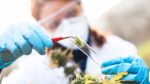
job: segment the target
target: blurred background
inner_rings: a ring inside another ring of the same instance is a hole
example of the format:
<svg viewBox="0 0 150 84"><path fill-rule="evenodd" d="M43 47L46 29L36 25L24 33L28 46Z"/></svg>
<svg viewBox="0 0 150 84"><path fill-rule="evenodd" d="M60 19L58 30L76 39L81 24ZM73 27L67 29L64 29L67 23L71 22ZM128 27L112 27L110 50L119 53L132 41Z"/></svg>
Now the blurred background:
<svg viewBox="0 0 150 84"><path fill-rule="evenodd" d="M150 12L150 8L149 10L150 5L150 1L148 0L82 0L83 2L82 7L83 5L84 14L86 15L91 26L98 28L99 28L104 31L110 31L126 40L127 40L133 43L137 46L139 55L143 58L144 58L146 62L150 67L150 60L149 62L150 56ZM20 21L26 21L30 20L31 16L31 0L0 0L0 11L1 9L0 16L0 27L4 27L11 23L12 23ZM0 31L5 31L1 29Z"/></svg>

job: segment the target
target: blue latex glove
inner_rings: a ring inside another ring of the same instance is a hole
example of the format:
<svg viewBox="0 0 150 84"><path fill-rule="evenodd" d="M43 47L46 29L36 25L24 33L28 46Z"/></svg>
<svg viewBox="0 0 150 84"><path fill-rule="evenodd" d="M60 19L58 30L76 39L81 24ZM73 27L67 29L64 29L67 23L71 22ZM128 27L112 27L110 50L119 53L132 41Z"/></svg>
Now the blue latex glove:
<svg viewBox="0 0 150 84"><path fill-rule="evenodd" d="M17 24L11 25L9 26L7 31L1 36L0 41L0 68L2 68L10 64L19 57L23 55L29 55L32 51L32 49L35 49L39 54L43 55L45 54L45 50L46 46L48 48L52 47L53 44L52 41L45 33L38 24L34 23L19 23L21 24ZM1 52L5 49L9 51L10 52Z"/></svg>
<svg viewBox="0 0 150 84"><path fill-rule="evenodd" d="M130 57L118 58L104 62L103 64L102 62L102 73L105 74L112 76L118 73L123 72L128 72L128 75L123 78L123 80L133 80L141 82L139 83L142 84L149 84L149 71L148 67L141 58L129 56Z"/></svg>

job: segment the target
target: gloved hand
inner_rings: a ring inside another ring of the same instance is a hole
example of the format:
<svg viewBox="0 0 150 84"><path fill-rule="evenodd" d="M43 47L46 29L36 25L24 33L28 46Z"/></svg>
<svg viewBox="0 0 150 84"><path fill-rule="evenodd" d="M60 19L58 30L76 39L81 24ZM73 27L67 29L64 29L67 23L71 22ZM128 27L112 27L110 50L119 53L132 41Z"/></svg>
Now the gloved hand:
<svg viewBox="0 0 150 84"><path fill-rule="evenodd" d="M14 24L9 26L7 31L0 37L0 49L1 47L0 51L2 51L2 49L6 49L10 51L8 52L0 52L0 63L1 65L15 60L19 57L23 55L29 55L31 53L32 49L35 49L38 53L42 55L45 54L45 50L46 46L48 48L52 47L53 44L52 41L45 33L38 24L34 23L21 23L19 24ZM1 68L5 67L5 65L2 67L0 67Z"/></svg>
<svg viewBox="0 0 150 84"><path fill-rule="evenodd" d="M133 80L141 82L139 83L142 84L149 84L149 71L148 67L141 58L137 57L133 57L129 56L130 57L118 58L104 62L103 64L102 62L102 73L104 74L108 74L106 75L112 76L118 73L123 72L128 72L128 75L123 78L122 80Z"/></svg>

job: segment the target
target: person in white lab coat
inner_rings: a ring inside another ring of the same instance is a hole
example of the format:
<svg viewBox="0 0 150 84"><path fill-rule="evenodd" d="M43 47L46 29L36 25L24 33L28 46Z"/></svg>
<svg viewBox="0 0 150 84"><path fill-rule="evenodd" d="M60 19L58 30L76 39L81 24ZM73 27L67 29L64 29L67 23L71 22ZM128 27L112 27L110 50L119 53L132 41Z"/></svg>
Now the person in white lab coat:
<svg viewBox="0 0 150 84"><path fill-rule="evenodd" d="M49 20L43 23L44 28L48 31L49 34L55 37L59 36L63 36L70 35L75 33L76 34L89 44L94 49L98 52L97 56L98 56L95 60L101 64L104 60L122 56L126 56L131 55L135 56L137 53L136 47L131 43L124 40L119 37L112 34L107 34L101 31L90 27L88 23L87 18L84 16L83 11L81 7L81 2L78 2L78 3L68 9L64 10L63 12L59 14L54 18L53 17L53 21ZM74 58L75 62L81 62L82 60L81 67L80 65L81 70L85 71L89 73L93 73L97 74L100 73L100 69L99 68L91 59L86 56L72 45L66 40L62 41L61 41L55 46L57 47L68 48L74 50ZM40 13L36 14L39 17L33 16L38 20L42 20L55 12L61 10L61 8L62 8L69 3L73 2L69 0L63 1L58 1L50 0L48 3L41 7ZM92 53L91 55L93 56Z"/></svg>
<svg viewBox="0 0 150 84"><path fill-rule="evenodd" d="M86 18L83 14L82 8L81 7L80 2L72 6L68 9L58 14L56 17L49 19L45 22L43 22L44 18L55 13L68 4L72 3L77 0L75 0L69 1L71 0L66 0L58 1L60 0L53 1L55 0L50 0L43 4L36 3L38 4L32 4L33 13L33 17L37 20L41 22L48 34L54 37L59 36L66 36L74 34L78 35L80 37L90 45L94 49L98 52L98 54L95 60L101 65L101 64L104 60L113 58L126 56L131 55L136 56L137 53L136 48L133 44L124 40L119 37L112 34L105 34L96 30L95 30L90 27ZM66 82L69 82L64 77L63 70L61 69L54 70L49 67L49 61L47 57L46 56L40 57L42 56L30 56L26 57L21 57L15 66L19 67L18 69L11 69L11 71L8 75L4 77L3 82L3 84L10 84L8 83L17 84L15 83L21 84L25 84L29 83L36 84L50 84L48 83L59 84L61 83L66 84ZM76 63L81 62L80 67L82 71L87 72L91 74L98 74L102 71L101 70L92 60L85 55L68 41L64 40L65 41L61 41L54 46L59 48L66 49L68 48L73 50L74 60ZM35 7L39 7L40 6L39 10ZM13 65L9 67L11 68L14 66ZM92 53L91 56L93 56ZM89 53L90 55L90 50Z"/></svg>

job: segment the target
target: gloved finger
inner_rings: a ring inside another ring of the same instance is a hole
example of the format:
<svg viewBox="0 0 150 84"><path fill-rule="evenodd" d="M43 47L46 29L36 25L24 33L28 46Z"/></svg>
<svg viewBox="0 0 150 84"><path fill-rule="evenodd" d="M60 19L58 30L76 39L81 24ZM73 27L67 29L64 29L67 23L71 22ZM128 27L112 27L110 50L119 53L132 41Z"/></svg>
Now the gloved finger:
<svg viewBox="0 0 150 84"><path fill-rule="evenodd" d="M46 47L51 48L53 44L52 40L50 40L50 39L45 33L39 25L35 23L31 24L28 24L30 28L31 29L38 35L43 43Z"/></svg>
<svg viewBox="0 0 150 84"><path fill-rule="evenodd" d="M115 58L117 59L113 59L103 62L101 66L104 67L105 67L117 64L122 63L124 61L120 58Z"/></svg>
<svg viewBox="0 0 150 84"><path fill-rule="evenodd" d="M7 39L5 39L5 44L4 44L6 49L7 49L13 54L14 58L15 59L16 59L22 55L22 53L20 49L19 50L18 46L16 46L12 40L13 39L8 36L7 37L6 35Z"/></svg>
<svg viewBox="0 0 150 84"><path fill-rule="evenodd" d="M113 65L106 67L102 68L102 73L105 74L111 75L120 73L121 72L135 73L138 73L139 69L140 68L136 66L132 66L132 64L128 63L122 63L120 64Z"/></svg>
<svg viewBox="0 0 150 84"><path fill-rule="evenodd" d="M122 63L132 63L136 58L132 56L127 56L129 57L120 57L113 59L109 59L111 60L105 61L103 64L102 62L102 67L107 67L108 66L117 64Z"/></svg>
<svg viewBox="0 0 150 84"><path fill-rule="evenodd" d="M132 63L136 58L137 60L137 57L129 56L127 57L123 57L122 60L127 63Z"/></svg>
<svg viewBox="0 0 150 84"><path fill-rule="evenodd" d="M135 82L135 79L137 75L138 74L128 74L128 75L123 77L122 80L134 80Z"/></svg>
<svg viewBox="0 0 150 84"><path fill-rule="evenodd" d="M33 49L35 49L39 54L44 55L45 53L45 48L41 40L38 35L27 27L27 25L24 25L22 29L21 28L21 32L23 36L26 40L27 41L32 45Z"/></svg>
<svg viewBox="0 0 150 84"><path fill-rule="evenodd" d="M17 30L13 30L13 38L15 45L17 45L21 50L24 55L28 55L32 52L32 48L29 43L25 40L19 30L15 29ZM16 32L17 32L17 33L16 34Z"/></svg>
<svg viewBox="0 0 150 84"><path fill-rule="evenodd" d="M140 69L138 73L137 74L136 78L134 79L139 80L140 80L144 81L148 79L149 77L149 69L147 65L146 65L142 59L139 59L135 61L138 61L139 65L138 65ZM142 82L142 84L143 84L143 83Z"/></svg>
<svg viewBox="0 0 150 84"><path fill-rule="evenodd" d="M138 81L134 78L136 78L137 74L129 74L125 76L122 76L124 77L120 80L129 81ZM108 78L111 79L115 76L116 76L116 74L114 75L108 75Z"/></svg>
<svg viewBox="0 0 150 84"><path fill-rule="evenodd" d="M15 59L15 57L13 53L9 50L7 49L9 48L6 48L6 39L5 41L6 38L5 37L1 37L0 44L0 61L1 59L3 65L4 62L8 62ZM4 50L6 49L7 51Z"/></svg>

